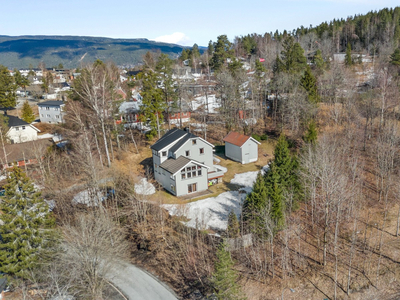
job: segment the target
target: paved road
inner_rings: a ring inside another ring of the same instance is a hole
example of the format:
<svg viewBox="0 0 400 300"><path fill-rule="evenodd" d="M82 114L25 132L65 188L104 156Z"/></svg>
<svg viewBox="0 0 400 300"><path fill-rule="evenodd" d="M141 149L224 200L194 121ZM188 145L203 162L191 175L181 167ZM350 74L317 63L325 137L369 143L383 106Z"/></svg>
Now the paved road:
<svg viewBox="0 0 400 300"><path fill-rule="evenodd" d="M133 265L128 263L121 263L120 265L116 266L108 277L109 280L122 291L129 300L177 300L177 298L172 291L167 288L166 286L144 271Z"/></svg>

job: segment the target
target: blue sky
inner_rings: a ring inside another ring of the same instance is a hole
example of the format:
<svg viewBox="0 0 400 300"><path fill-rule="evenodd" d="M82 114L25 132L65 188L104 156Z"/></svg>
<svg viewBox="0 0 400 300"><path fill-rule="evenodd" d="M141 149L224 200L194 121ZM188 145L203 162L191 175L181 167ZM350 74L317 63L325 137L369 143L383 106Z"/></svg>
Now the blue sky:
<svg viewBox="0 0 400 300"><path fill-rule="evenodd" d="M283 0L279 1L261 0L246 1L230 0L204 0L200 1L166 0L140 1L136 0L92 0L71 0L67 1L53 0L16 0L10 1L2 0L0 30L1 35L68 35L97 36L117 38L146 38L186 45L192 45L196 43L201 46L207 46L209 40L215 41L220 34L227 34L231 41L237 36L253 33L261 33L288 30L292 30L300 26L317 25L324 21L329 21L335 18L345 18L350 15L367 13L369 11L400 5L400 1L386 0Z"/></svg>

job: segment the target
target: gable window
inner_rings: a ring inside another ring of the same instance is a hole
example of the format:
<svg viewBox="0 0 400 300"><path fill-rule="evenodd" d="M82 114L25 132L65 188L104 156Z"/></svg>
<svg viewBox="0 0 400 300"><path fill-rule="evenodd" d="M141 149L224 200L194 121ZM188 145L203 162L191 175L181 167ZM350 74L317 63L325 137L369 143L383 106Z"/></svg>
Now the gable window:
<svg viewBox="0 0 400 300"><path fill-rule="evenodd" d="M163 151L162 154L163 157L167 156L167 151Z"/></svg>
<svg viewBox="0 0 400 300"><path fill-rule="evenodd" d="M186 150L185 153L186 156L190 156L190 151L188 150Z"/></svg>
<svg viewBox="0 0 400 300"><path fill-rule="evenodd" d="M22 130L25 130L26 126L22 126Z"/></svg>
<svg viewBox="0 0 400 300"><path fill-rule="evenodd" d="M192 176L191 177L191 172L188 172L187 174L187 178L191 178Z"/></svg>
<svg viewBox="0 0 400 300"><path fill-rule="evenodd" d="M192 173L192 177L196 177L197 175L196 171L193 171Z"/></svg>
<svg viewBox="0 0 400 300"><path fill-rule="evenodd" d="M196 145L197 144L197 140L195 139L192 140L192 145Z"/></svg>
<svg viewBox="0 0 400 300"><path fill-rule="evenodd" d="M15 130L18 131L19 131L19 127L15 127Z"/></svg>
<svg viewBox="0 0 400 300"><path fill-rule="evenodd" d="M199 150L200 154L204 154L204 148L200 148Z"/></svg>

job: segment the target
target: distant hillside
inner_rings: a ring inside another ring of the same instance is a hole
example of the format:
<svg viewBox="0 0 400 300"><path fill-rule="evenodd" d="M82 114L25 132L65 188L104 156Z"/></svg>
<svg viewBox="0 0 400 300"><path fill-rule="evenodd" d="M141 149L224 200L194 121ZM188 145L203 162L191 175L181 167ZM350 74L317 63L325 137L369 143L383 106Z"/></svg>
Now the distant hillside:
<svg viewBox="0 0 400 300"><path fill-rule="evenodd" d="M91 62L97 59L105 61L112 61L118 65L134 65L140 63L144 54L148 51L159 51L175 57L181 53L183 47L178 45L156 42L145 39L115 39L99 37L63 36L0 36L0 64L4 65L10 68L21 68L30 66L37 67L39 63L43 61L47 67L55 66L61 63L67 68L77 67L83 62Z"/></svg>

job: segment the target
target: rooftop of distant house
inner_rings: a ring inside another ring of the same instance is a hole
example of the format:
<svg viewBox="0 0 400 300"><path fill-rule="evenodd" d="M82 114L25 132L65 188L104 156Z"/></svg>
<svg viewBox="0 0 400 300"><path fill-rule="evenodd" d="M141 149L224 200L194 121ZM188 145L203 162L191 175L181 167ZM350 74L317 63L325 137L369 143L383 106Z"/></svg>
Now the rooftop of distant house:
<svg viewBox="0 0 400 300"><path fill-rule="evenodd" d="M52 100L54 101L49 100L51 101L46 101L38 103L37 105L40 106L60 106L66 103L62 102L64 101L60 101Z"/></svg>

